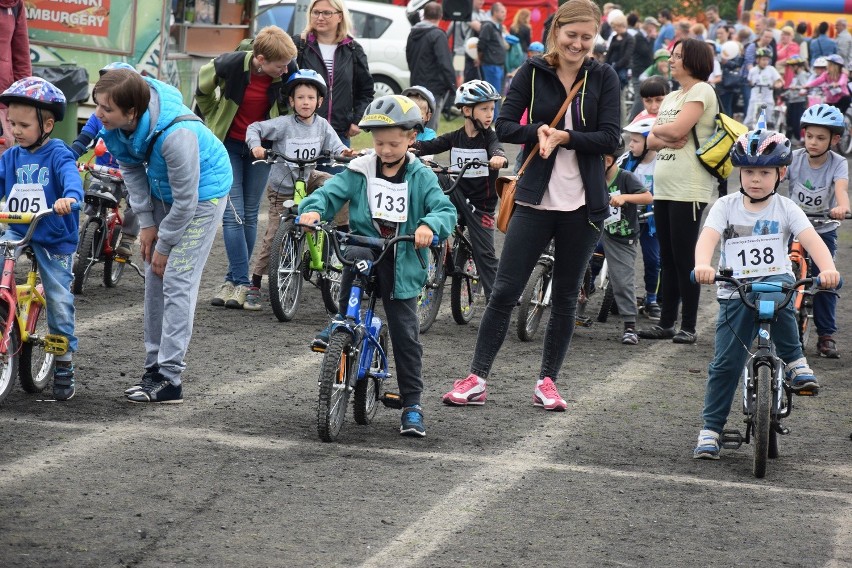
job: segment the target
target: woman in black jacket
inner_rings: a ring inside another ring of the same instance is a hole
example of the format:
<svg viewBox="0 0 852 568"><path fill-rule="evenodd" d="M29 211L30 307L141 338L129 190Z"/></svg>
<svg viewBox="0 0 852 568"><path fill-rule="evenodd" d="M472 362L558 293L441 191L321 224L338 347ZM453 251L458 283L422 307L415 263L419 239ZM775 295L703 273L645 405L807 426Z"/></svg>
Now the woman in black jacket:
<svg viewBox="0 0 852 568"><path fill-rule="evenodd" d="M329 88L328 92L317 112L331 124L343 143L349 146L350 139L361 132L357 125L374 94L374 84L363 47L349 34L352 28L351 17L342 0L312 0L308 9L308 24L296 41L298 66L302 69L313 69L324 78Z"/></svg>
<svg viewBox="0 0 852 568"><path fill-rule="evenodd" d="M609 200L602 155L616 150L620 137L619 79L611 67L594 61L589 57L600 22L600 9L591 0L569 0L558 9L550 30L547 53L542 57L534 57L519 68L496 123L497 133L500 141L525 145L526 154L538 143L537 153L518 182L515 197L516 207L508 228L494 288L481 323L469 377L455 382L452 390L443 396L444 403L458 405L483 404L486 397L485 380L508 329L512 312L540 254L552 239L556 242L551 316L545 334L541 369L534 389L533 403L547 410L564 410L567 406L554 385L574 331L577 298L587 264L601 233L602 222L609 214ZM565 116L555 128L549 128L571 89L578 81L584 81ZM529 124L520 124L521 115L529 108Z"/></svg>

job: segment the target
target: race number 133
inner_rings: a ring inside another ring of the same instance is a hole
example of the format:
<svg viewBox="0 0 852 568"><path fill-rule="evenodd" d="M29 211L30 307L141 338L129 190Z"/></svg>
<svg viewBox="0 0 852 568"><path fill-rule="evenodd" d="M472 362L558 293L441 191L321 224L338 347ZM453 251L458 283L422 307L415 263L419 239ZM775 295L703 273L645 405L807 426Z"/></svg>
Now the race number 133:
<svg viewBox="0 0 852 568"><path fill-rule="evenodd" d="M408 216L409 194L407 182L399 183L393 183L380 179L371 179L369 185L369 195L371 216L376 219L381 219L392 222L405 222Z"/></svg>

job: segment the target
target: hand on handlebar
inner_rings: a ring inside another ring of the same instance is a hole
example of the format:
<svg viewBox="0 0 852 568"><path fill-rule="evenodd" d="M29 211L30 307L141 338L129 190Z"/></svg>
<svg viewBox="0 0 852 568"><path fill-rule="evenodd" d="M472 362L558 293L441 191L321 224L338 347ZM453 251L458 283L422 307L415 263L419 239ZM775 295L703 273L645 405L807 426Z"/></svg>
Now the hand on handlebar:
<svg viewBox="0 0 852 568"><path fill-rule="evenodd" d="M300 225L307 226L312 226L318 224L321 220L320 213L311 211L313 212L307 212L299 214L298 222Z"/></svg>
<svg viewBox="0 0 852 568"><path fill-rule="evenodd" d="M819 285L821 289L834 289L838 287L840 283L840 273L836 270L826 270L820 272L819 277Z"/></svg>
<svg viewBox="0 0 852 568"><path fill-rule="evenodd" d="M266 150L263 146L259 146L252 148L251 153L255 159L262 160L266 159Z"/></svg>
<svg viewBox="0 0 852 568"><path fill-rule="evenodd" d="M492 156L489 160L489 166L491 169L498 170L504 167L508 167L508 161L505 157L501 156Z"/></svg>
<svg viewBox="0 0 852 568"><path fill-rule="evenodd" d="M415 249L426 248L432 245L434 233L428 225L420 225L416 230L414 234L415 239L414 242Z"/></svg>
<svg viewBox="0 0 852 568"><path fill-rule="evenodd" d="M355 157L359 155L359 151L351 148L348 148L340 152L340 155L344 157Z"/></svg>
<svg viewBox="0 0 852 568"><path fill-rule="evenodd" d="M716 276L716 270L712 266L704 264L705 265L696 265L693 270L694 276L694 281L700 284L713 284Z"/></svg>
<svg viewBox="0 0 852 568"><path fill-rule="evenodd" d="M53 206L53 210L55 214L61 215L65 215L71 213L73 204L77 203L77 200L74 198L60 198L55 201Z"/></svg>
<svg viewBox="0 0 852 568"><path fill-rule="evenodd" d="M850 211L849 207L846 207L838 205L829 211L829 217L836 220L841 220L845 218L849 215Z"/></svg>

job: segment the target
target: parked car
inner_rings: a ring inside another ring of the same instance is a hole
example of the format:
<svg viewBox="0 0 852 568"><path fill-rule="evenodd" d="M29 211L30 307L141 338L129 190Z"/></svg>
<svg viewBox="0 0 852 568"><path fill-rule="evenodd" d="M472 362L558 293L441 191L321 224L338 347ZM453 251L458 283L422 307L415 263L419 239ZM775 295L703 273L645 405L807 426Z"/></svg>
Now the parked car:
<svg viewBox="0 0 852 568"><path fill-rule="evenodd" d="M353 35L362 46L366 54L371 74L375 83L375 96L401 93L411 82L405 54L405 47L411 26L406 16L406 11L404 7L370 1L346 0L346 5L351 14L354 28ZM266 25L275 25L283 29L292 36L298 35L302 30L294 30L294 20L295 0L260 0L255 21L255 32Z"/></svg>

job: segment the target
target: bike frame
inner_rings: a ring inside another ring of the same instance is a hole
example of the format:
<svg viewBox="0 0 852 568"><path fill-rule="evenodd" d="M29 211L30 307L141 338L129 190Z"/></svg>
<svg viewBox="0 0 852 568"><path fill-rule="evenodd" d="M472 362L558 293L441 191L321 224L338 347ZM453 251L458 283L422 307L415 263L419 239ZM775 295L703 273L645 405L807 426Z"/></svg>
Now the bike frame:
<svg viewBox="0 0 852 568"><path fill-rule="evenodd" d="M83 196L86 202L96 207L95 214L88 217L88 219L100 219L104 229L101 234L101 241L98 248L100 252L98 259L92 259L94 264L106 257L114 255L113 242L113 237L116 226L122 226L124 219L120 209L122 196L118 193L117 200L111 205L107 205L105 199L89 195ZM104 183L115 184L123 178L119 170L102 166L88 164L83 167L95 177ZM119 263L125 260L116 258Z"/></svg>

